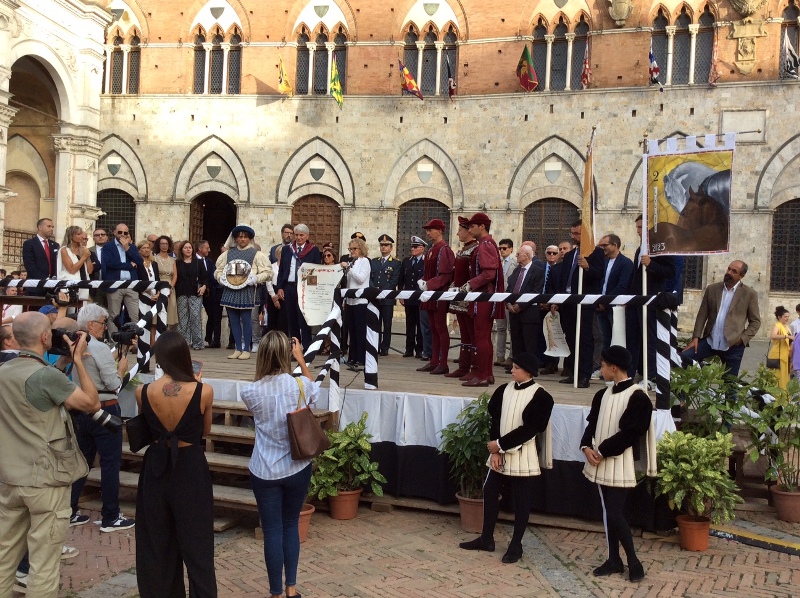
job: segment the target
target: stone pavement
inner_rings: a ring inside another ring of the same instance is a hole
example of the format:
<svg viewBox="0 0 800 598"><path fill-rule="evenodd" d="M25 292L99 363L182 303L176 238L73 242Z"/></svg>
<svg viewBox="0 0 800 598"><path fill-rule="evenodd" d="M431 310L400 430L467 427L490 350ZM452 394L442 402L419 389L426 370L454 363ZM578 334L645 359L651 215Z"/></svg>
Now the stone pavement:
<svg viewBox="0 0 800 598"><path fill-rule="evenodd" d="M410 598L429 596L461 598L492 596L532 597L634 597L713 596L770 597L797 596L800 583L800 557L711 537L708 553L682 552L675 536L664 538L650 535L635 538L638 552L647 570L647 578L637 585L618 575L596 581L590 572L606 558L603 533L546 526L530 526L524 538L524 558L512 566L499 562L510 537L510 525L503 523L496 530L497 550L494 554L459 551L457 543L475 536L461 531L458 516L399 508L387 513L375 512L363 505L356 520L344 522L331 520L325 512L314 513L308 541L302 545L297 589L306 597L323 598L379 597ZM62 566L62 598L120 598L137 596L135 576L135 544L133 530L104 534L93 523L70 529L68 543L79 548L82 553ZM263 558L263 543L254 539L255 516L245 514L236 527L216 535L216 570L220 597L268 597L268 584ZM777 522L771 510L747 511L737 514L750 525L795 537L800 536L800 526ZM98 519L97 504L89 501L83 511ZM131 506L125 505L126 514L134 514Z"/></svg>

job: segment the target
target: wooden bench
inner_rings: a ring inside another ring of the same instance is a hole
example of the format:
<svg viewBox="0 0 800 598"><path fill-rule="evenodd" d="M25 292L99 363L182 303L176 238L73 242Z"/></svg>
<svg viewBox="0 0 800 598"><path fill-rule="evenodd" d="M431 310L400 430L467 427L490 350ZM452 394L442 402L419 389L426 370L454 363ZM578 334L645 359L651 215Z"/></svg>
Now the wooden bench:
<svg viewBox="0 0 800 598"><path fill-rule="evenodd" d="M212 412L217 413L224 414L224 426L233 426L233 418L239 416L252 417L252 413L247 409L243 402L237 401L220 401L214 400L212 407ZM330 429L333 421L333 415L330 411L312 408L312 412L320 423L323 429Z"/></svg>

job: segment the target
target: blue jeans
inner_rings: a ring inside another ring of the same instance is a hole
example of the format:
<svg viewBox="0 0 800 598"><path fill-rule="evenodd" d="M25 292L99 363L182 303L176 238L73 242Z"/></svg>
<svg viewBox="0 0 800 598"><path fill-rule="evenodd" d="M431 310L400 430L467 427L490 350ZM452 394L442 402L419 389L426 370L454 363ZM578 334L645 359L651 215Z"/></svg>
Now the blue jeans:
<svg viewBox="0 0 800 598"><path fill-rule="evenodd" d="M119 475L122 451L122 431L111 432L81 412L74 416L73 422L79 447L91 468L97 453L100 457L102 508L101 512L103 526L111 525L119 516ZM73 482L71 496L71 506L73 516L78 509L78 504L86 479L85 477ZM120 418L121 412L119 404L104 408L104 410Z"/></svg>
<svg viewBox="0 0 800 598"><path fill-rule="evenodd" d="M244 352L249 352L251 348L252 333L251 314L251 308L243 309L228 308L226 308L229 319L230 327L234 341L236 350Z"/></svg>
<svg viewBox="0 0 800 598"><path fill-rule="evenodd" d="M274 595L283 595L282 575L285 571L285 586L295 586L300 548L298 525L300 511L308 493L312 467L310 465L292 476L275 480L264 480L250 473L251 485L257 502L264 538L264 554L270 585L270 592Z"/></svg>
<svg viewBox="0 0 800 598"><path fill-rule="evenodd" d="M733 346L725 351L716 350L711 347L708 338L700 339L696 350L693 349L682 353L681 357L685 367L693 361L700 362L712 356L718 356L722 362L727 368L729 377L737 377L739 374L740 367L743 356L745 345L741 344Z"/></svg>

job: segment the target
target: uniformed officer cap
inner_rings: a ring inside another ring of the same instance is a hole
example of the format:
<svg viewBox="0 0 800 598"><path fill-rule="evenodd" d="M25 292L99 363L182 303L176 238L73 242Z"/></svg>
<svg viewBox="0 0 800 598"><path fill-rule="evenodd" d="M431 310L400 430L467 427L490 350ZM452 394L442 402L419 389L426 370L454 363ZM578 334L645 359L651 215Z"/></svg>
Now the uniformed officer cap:
<svg viewBox="0 0 800 598"><path fill-rule="evenodd" d="M356 238L366 241L366 239L364 235L360 232L356 232L352 234L350 238L352 239L356 239Z"/></svg>
<svg viewBox="0 0 800 598"><path fill-rule="evenodd" d="M418 236L412 236L411 239L411 247L420 246L426 247L428 245L427 244L423 239Z"/></svg>
<svg viewBox="0 0 800 598"><path fill-rule="evenodd" d="M378 238L378 242L381 243L389 243L394 244L394 239L388 235L387 234L383 234Z"/></svg>

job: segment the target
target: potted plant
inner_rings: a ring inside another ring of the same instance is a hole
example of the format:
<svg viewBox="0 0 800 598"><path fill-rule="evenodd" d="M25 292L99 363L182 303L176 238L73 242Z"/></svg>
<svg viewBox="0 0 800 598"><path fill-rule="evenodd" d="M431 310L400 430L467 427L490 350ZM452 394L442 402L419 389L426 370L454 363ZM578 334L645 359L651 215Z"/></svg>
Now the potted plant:
<svg viewBox="0 0 800 598"><path fill-rule="evenodd" d="M482 532L483 510L482 487L488 471L487 464L489 453L487 446L490 433L490 417L488 412L489 394L485 392L461 411L456 421L446 426L441 432L442 441L440 445L440 452L447 455L451 468L452 477L459 487L459 491L456 495L459 500L462 530L470 532Z"/></svg>
<svg viewBox="0 0 800 598"><path fill-rule="evenodd" d="M335 519L353 519L357 513L359 499L363 489L368 483L376 496L383 496L382 484L386 483L386 479L378 470L378 463L370 461L371 445L371 435L365 431L368 414L364 412L358 422L351 422L341 431L326 431L332 445L316 459L314 471L312 475L310 494L321 500L328 498L331 510L331 516Z"/></svg>
<svg viewBox="0 0 800 598"><path fill-rule="evenodd" d="M714 357L702 365L693 364L685 368L675 368L671 369L670 386L672 405L680 403L687 411L682 412L680 430L704 437L711 436L718 431L722 431L724 424L730 424L737 409L737 397L734 384L740 382L726 374L727 368L718 358Z"/></svg>
<svg viewBox="0 0 800 598"><path fill-rule="evenodd" d="M737 487L727 472L727 460L732 451L731 434L716 433L713 437L704 438L683 432L673 432L665 435L659 442L657 448L659 467L656 489L657 495L666 495L671 508L681 511L677 518L682 549L702 552L708 549L710 522L718 523L728 521L734 517L734 505L743 500L739 497Z"/></svg>
<svg viewBox="0 0 800 598"><path fill-rule="evenodd" d="M315 511L315 506L309 503L304 503L301 509L298 524L299 541L302 543L307 540L310 526L311 517Z"/></svg>
<svg viewBox="0 0 800 598"><path fill-rule="evenodd" d="M750 432L750 445L746 453L754 462L762 455L766 456L768 464L765 479L776 482L770 489L778 518L790 522L800 522L800 427L800 384L795 378L789 381L785 390L778 388L776 375L761 365L751 386L740 393L743 404L740 414L740 419ZM752 392L752 387L759 388L763 392Z"/></svg>

